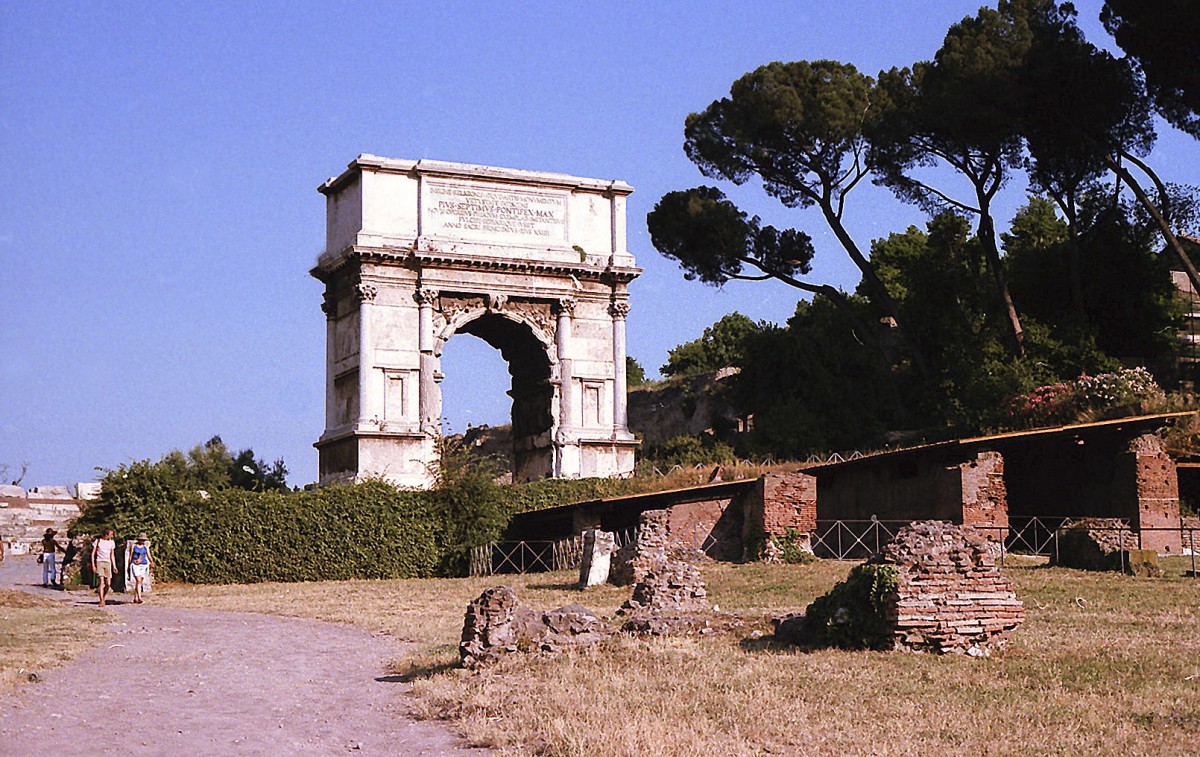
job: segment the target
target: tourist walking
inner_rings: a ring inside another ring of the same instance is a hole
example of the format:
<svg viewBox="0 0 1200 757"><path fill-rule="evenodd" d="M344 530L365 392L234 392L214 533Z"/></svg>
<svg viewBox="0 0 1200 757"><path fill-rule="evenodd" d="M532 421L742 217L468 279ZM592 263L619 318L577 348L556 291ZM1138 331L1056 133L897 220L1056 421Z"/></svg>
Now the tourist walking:
<svg viewBox="0 0 1200 757"><path fill-rule="evenodd" d="M75 533L68 529L66 546L64 550L64 554L59 567L60 574L59 579L60 586L64 586L68 578L68 568L75 560L80 550L77 542Z"/></svg>
<svg viewBox="0 0 1200 757"><path fill-rule="evenodd" d="M60 548L55 538L57 532L52 528L47 528L42 539L42 553L39 561L42 565L42 573L43 587L53 587L57 582L56 556Z"/></svg>
<svg viewBox="0 0 1200 757"><path fill-rule="evenodd" d="M106 530L103 538L96 540L93 546L91 558L91 565L93 572L98 577L99 605L103 608L106 604L106 598L111 586L111 582L115 566L115 549L114 530L110 528Z"/></svg>
<svg viewBox="0 0 1200 757"><path fill-rule="evenodd" d="M134 582L134 603L142 603L143 582L149 577L150 569L153 563L148 542L148 535L143 531L137 536L137 541L131 549L130 568Z"/></svg>

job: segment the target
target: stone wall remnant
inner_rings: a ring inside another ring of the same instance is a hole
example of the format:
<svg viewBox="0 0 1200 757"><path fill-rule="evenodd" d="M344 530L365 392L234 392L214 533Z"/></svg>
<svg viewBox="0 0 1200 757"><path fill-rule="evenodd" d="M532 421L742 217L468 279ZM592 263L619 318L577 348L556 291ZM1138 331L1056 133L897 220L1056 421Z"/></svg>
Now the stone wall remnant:
<svg viewBox="0 0 1200 757"><path fill-rule="evenodd" d="M671 514L669 510L648 510L640 514L636 537L615 552L608 582L618 586L640 583L648 571L659 569L671 561L693 562L707 558L703 552L673 538L670 530Z"/></svg>
<svg viewBox="0 0 1200 757"><path fill-rule="evenodd" d="M1153 576L1162 574L1157 558L1157 551L1153 549L1142 549L1140 532L1124 520L1117 518L1084 518L1064 523L1057 531L1057 549L1051 560L1052 564L1064 567L1087 570L1121 570L1143 575Z"/></svg>

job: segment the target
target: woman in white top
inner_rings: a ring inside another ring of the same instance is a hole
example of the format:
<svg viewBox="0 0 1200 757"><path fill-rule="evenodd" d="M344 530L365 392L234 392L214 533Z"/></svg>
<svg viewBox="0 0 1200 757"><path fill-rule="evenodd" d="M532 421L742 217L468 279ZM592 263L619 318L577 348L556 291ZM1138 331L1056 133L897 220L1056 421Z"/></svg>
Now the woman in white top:
<svg viewBox="0 0 1200 757"><path fill-rule="evenodd" d="M115 567L115 549L114 530L110 528L106 530L104 537L95 541L92 552L91 561L91 567L99 582L99 607L104 607L106 603L106 598L111 586L111 581Z"/></svg>

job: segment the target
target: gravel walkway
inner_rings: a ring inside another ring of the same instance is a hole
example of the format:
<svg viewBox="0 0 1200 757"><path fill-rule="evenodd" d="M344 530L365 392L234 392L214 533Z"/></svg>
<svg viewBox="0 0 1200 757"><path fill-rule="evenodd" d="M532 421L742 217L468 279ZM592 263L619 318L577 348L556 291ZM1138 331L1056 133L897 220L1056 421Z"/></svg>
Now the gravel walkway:
<svg viewBox="0 0 1200 757"><path fill-rule="evenodd" d="M132 594L118 594L107 610L115 616L110 638L67 664L43 672L43 680L0 698L0 752L6 755L65 753L158 755L353 754L398 755L450 755L486 753L462 747L462 742L440 723L414 720L406 714L407 685L387 676L385 663L406 653L405 645L351 627L275 616L167 608L127 603ZM0 585L84 605L98 604L94 593L45 591L40 585L40 569L31 558L10 557L0 564Z"/></svg>

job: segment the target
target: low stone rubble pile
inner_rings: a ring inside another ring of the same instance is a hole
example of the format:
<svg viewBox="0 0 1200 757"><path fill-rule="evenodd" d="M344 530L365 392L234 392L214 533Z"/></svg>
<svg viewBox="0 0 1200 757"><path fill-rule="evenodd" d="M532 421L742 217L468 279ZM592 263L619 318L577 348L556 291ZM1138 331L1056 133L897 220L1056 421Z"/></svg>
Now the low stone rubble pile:
<svg viewBox="0 0 1200 757"><path fill-rule="evenodd" d="M1122 552L1129 553L1139 549L1138 535L1124 520L1113 518L1086 518L1064 523L1057 533L1058 544L1052 563L1060 566L1088 570L1119 570L1123 562Z"/></svg>
<svg viewBox="0 0 1200 757"><path fill-rule="evenodd" d="M505 586L498 586L486 590L468 606L459 649L462 663L469 668L491 662L513 652L534 652L555 653L596 643L611 634L613 629L590 610L576 604L550 611L539 611L521 605L513 588Z"/></svg>
<svg viewBox="0 0 1200 757"><path fill-rule="evenodd" d="M621 629L633 633L664 635L672 633L684 633L711 627L709 622L710 608L706 589L699 570L690 563L674 560L660 561L655 569L647 571L635 586L631 597L616 613L626 618Z"/></svg>

